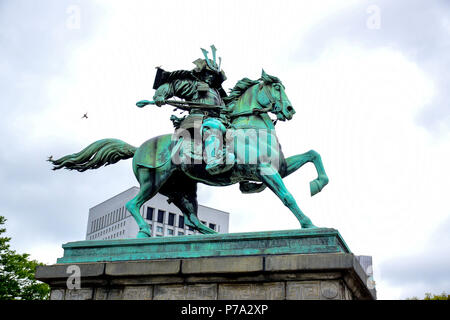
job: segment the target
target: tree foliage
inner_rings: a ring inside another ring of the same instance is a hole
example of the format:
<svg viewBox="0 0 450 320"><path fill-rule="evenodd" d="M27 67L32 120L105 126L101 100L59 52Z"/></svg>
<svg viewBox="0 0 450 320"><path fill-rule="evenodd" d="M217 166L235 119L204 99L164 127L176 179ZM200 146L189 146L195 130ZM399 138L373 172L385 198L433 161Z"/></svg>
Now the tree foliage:
<svg viewBox="0 0 450 320"><path fill-rule="evenodd" d="M450 300L450 295L447 295L446 292L444 292L440 295L435 295L430 293L426 293L425 296L424 300Z"/></svg>
<svg viewBox="0 0 450 320"><path fill-rule="evenodd" d="M443 294L437 295L429 293L425 293L425 298L424 296L423 300L450 300L450 295L449 295L445 292L441 293ZM416 297L411 297L413 298L409 298L406 300L420 300L420 299Z"/></svg>
<svg viewBox="0 0 450 320"><path fill-rule="evenodd" d="M12 250L11 250L9 242L11 238L3 236L7 229L2 227L6 223L6 218L0 215L0 300L25 300L48 299L50 289L48 285L35 279L36 266L43 265L35 260L29 260L29 254L19 254Z"/></svg>

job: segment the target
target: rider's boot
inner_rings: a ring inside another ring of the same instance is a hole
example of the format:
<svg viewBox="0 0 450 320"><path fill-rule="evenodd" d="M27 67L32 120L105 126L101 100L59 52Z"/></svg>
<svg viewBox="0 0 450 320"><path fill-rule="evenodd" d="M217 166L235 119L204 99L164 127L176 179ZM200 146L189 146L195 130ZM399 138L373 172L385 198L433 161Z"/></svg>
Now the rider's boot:
<svg viewBox="0 0 450 320"><path fill-rule="evenodd" d="M225 172L229 170L233 167L235 158L234 154L226 153L226 159L224 159L224 150L220 146L220 141L211 131L210 134L206 137L205 142L205 159L206 165L205 169L209 174L214 175Z"/></svg>

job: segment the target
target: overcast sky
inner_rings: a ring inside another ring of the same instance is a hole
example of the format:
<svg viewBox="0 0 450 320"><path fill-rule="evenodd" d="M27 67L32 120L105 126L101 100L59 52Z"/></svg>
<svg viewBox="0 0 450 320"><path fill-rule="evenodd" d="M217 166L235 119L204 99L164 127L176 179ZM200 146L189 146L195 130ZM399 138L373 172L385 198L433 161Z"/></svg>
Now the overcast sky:
<svg viewBox="0 0 450 320"><path fill-rule="evenodd" d="M136 146L156 135L172 132L171 108L136 108L135 101L152 98L155 67L161 65L167 70L193 69L192 61L202 56L200 49L215 44L228 78L224 85L227 90L243 77L258 79L262 69L280 78L297 113L291 121L277 124L277 132L285 155L290 156L314 149L320 153L331 182L319 195L310 198L309 183L316 175L313 165L307 165L284 180L300 207L317 226L337 228L354 254L373 255L375 277L379 299L396 299L450 291L450 196L449 168L450 158L450 94L448 90L450 62L450 4L446 1L270 1L148 1L11 1L0 1L0 143L0 214L7 217L7 232L16 251L31 253L33 258L50 264L63 254L62 243L84 239L89 208L137 184L131 169L131 159L111 166L83 173L52 170L46 158L51 155L58 157L79 151L87 145L102 138L118 138ZM300 227L296 219L269 190L253 195L241 195L237 185L219 189L200 185L199 203L230 212L230 232L292 229ZM86 111L90 119L80 119Z"/></svg>

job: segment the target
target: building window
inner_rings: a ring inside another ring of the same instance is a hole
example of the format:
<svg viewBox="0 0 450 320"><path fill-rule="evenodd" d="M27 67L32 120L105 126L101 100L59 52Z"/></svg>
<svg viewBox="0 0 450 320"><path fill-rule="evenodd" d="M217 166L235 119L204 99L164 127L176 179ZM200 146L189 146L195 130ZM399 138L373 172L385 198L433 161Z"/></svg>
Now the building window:
<svg viewBox="0 0 450 320"><path fill-rule="evenodd" d="M214 229L212 230L216 230L216 225L212 223L209 223L209 228Z"/></svg>
<svg viewBox="0 0 450 320"><path fill-rule="evenodd" d="M168 225L173 226L174 226L175 214L173 213L169 213L168 221Z"/></svg>
<svg viewBox="0 0 450 320"><path fill-rule="evenodd" d="M163 227L159 226L157 226L156 231L159 233L163 233Z"/></svg>
<svg viewBox="0 0 450 320"><path fill-rule="evenodd" d="M167 231L168 235L173 236L174 234L174 230L172 229L168 229Z"/></svg>
<svg viewBox="0 0 450 320"><path fill-rule="evenodd" d="M146 219L149 220L153 220L153 216L154 208L150 207L147 207Z"/></svg>
<svg viewBox="0 0 450 320"><path fill-rule="evenodd" d="M178 227L180 228L184 228L184 216L180 215L178 221Z"/></svg>
<svg viewBox="0 0 450 320"><path fill-rule="evenodd" d="M164 223L164 213L166 213L162 210L158 210L158 220L156 220L160 223Z"/></svg>
<svg viewBox="0 0 450 320"><path fill-rule="evenodd" d="M182 231L178 231L177 235L179 236L184 235L184 232Z"/></svg>

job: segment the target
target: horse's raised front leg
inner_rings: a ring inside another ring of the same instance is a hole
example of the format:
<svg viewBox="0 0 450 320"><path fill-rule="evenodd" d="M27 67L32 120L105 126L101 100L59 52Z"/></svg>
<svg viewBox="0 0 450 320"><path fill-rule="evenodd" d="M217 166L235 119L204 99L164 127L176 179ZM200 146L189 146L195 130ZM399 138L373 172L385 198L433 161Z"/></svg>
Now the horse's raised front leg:
<svg viewBox="0 0 450 320"><path fill-rule="evenodd" d="M318 174L318 178L310 182L310 188L311 196L313 196L319 192L328 184L329 180L327 175L324 169L320 154L313 150L307 152L299 155L292 156L286 159L287 167L286 173L283 178L294 172L308 162L312 162L314 165Z"/></svg>
<svg viewBox="0 0 450 320"><path fill-rule="evenodd" d="M296 202L294 198L284 185L282 178L279 174L274 168L269 165L265 166L262 166L257 174L259 180L272 190L281 200L294 214L297 218L300 223L302 228L313 228L315 227L309 218L301 211Z"/></svg>
<svg viewBox="0 0 450 320"><path fill-rule="evenodd" d="M300 168L305 164L311 162L313 163L315 167L318 174L318 178L310 182L310 188L311 196L313 196L319 192L327 185L329 181L328 177L325 172L321 158L320 154L313 150L307 152L299 155L292 156L286 159L287 168L285 173L283 173L282 178L286 177ZM240 189L242 193L257 193L262 191L267 187L263 184L246 181L242 181L244 182L240 182Z"/></svg>

